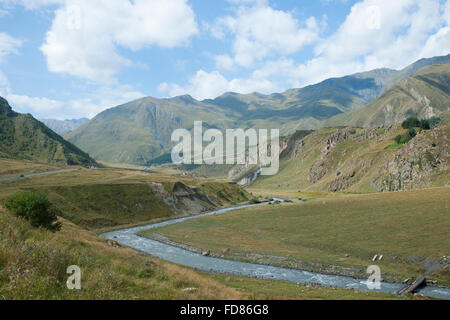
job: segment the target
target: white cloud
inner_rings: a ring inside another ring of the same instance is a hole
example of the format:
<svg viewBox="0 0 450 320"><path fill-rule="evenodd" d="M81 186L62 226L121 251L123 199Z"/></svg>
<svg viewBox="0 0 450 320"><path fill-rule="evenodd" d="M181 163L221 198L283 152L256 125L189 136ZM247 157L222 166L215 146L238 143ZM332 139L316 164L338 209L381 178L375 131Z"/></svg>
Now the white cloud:
<svg viewBox="0 0 450 320"><path fill-rule="evenodd" d="M156 45L169 48L181 45L185 45L191 36L195 35L198 31L194 13L186 0L136 0L132 2L128 0L118 0L114 1L102 0L93 1L85 0L66 0L63 6L57 10L51 28L47 33L45 42L41 48L46 57L49 70L58 73L65 73L96 82L109 83L114 83L114 77L122 68L132 65L132 62L121 56L117 51L118 46L133 50L138 50L149 46Z"/></svg>
<svg viewBox="0 0 450 320"><path fill-rule="evenodd" d="M431 36L428 40L421 53L421 57L428 58L439 55L446 55L450 53L450 27L443 27L435 34Z"/></svg>
<svg viewBox="0 0 450 320"><path fill-rule="evenodd" d="M4 63L7 56L11 54L19 54L19 47L22 45L23 41L12 37L6 33L0 32L0 64ZM0 68L0 96L4 97L11 92L10 84L6 76L2 72Z"/></svg>
<svg viewBox="0 0 450 320"><path fill-rule="evenodd" d="M231 33L233 37L233 60L238 66L248 67L252 66L254 62L275 54L287 55L297 52L305 46L311 44L318 39L320 27L315 18L311 17L302 23L295 18L291 13L279 10L275 10L266 4L266 1L257 1L254 6L240 6L237 10L236 15L219 18L211 29L213 36L223 39L227 33ZM253 3L256 1L244 1ZM242 1L233 1L235 2L242 3Z"/></svg>
<svg viewBox="0 0 450 320"><path fill-rule="evenodd" d="M199 69L195 75L190 78L186 87L182 87L176 84L161 83L158 89L161 93L166 93L172 96L187 94L191 95L195 98L200 100L214 98L226 92L235 91L233 92L247 93L258 92L267 93L272 92L278 89L273 83L267 80L263 79L262 80L253 78L245 79L236 78L229 81L218 71L208 72Z"/></svg>
<svg viewBox="0 0 450 320"><path fill-rule="evenodd" d="M0 96L2 97L6 97L8 93L9 95L10 89L10 85L8 80L4 74L0 71Z"/></svg>
<svg viewBox="0 0 450 320"><path fill-rule="evenodd" d="M10 54L17 54L19 53L18 49L22 44L23 41L12 37L6 33L0 32L0 62L2 62L2 59L6 56Z"/></svg>
<svg viewBox="0 0 450 320"><path fill-rule="evenodd" d="M343 76L363 71L384 67L399 69L408 65L421 58L450 54L450 0L445 3L438 0L421 1L413 0L364 0L353 5L346 19L334 33L327 37L318 40L319 29L323 27L317 25L316 19L310 18L305 27L299 27L299 22L289 13L275 10L269 7L265 1L256 5L251 1L232 1L241 5L245 2L248 6L240 6L235 16L227 16L219 19L210 30L215 37L222 38L230 31L233 36L233 57L226 54L215 56L216 68L220 70L236 70L238 66L248 66L260 59L260 65L246 78L237 78L229 80L218 71L208 72L200 70L190 78L187 85L163 84L160 88L162 92L174 95L189 93L198 98L211 98L227 91L246 93L254 91L271 92L279 88L303 87L333 77ZM288 56L291 53L299 51L309 42L315 42L314 52L315 56L302 64Z"/></svg>
<svg viewBox="0 0 450 320"><path fill-rule="evenodd" d="M233 70L234 66L234 64L233 59L227 54L223 54L225 55L217 55L215 58L216 62L216 66L218 69L227 70Z"/></svg>
<svg viewBox="0 0 450 320"><path fill-rule="evenodd" d="M28 97L28 96L13 94L8 94L6 98L16 111L21 112L25 112L30 113L31 109L35 113L47 114L52 112L63 107L64 103L60 101L53 100L46 98Z"/></svg>
<svg viewBox="0 0 450 320"><path fill-rule="evenodd" d="M252 74L255 78L273 78L283 74L283 83L298 87L318 82L328 78L341 76L383 67L398 69L406 66L421 58L450 54L450 48L448 20L449 15L445 11L450 12L450 1L447 1L447 9L441 8L439 0L420 1L408 0L364 0L354 5L346 19L336 32L329 37L321 40L315 48L316 56L305 63L297 63L291 59L282 58L267 62ZM374 5L379 7L379 28L371 23Z"/></svg>
<svg viewBox="0 0 450 320"><path fill-rule="evenodd" d="M31 113L37 118L50 118L61 119L86 117L92 117L104 110L145 96L145 95L133 89L129 86L121 85L109 87L101 87L81 98L65 101L50 99L43 97L32 97L9 93L4 96L10 103L16 111ZM1 89L1 74L0 76L0 91Z"/></svg>
<svg viewBox="0 0 450 320"><path fill-rule="evenodd" d="M450 25L450 0L447 0L447 1L443 10L444 10L444 17L446 20L447 25Z"/></svg>

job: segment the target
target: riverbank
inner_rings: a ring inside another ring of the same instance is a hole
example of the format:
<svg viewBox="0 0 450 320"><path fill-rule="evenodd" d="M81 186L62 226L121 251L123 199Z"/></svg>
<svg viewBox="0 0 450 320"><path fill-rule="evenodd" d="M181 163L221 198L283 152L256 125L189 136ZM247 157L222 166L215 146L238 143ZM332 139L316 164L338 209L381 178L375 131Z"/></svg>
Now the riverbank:
<svg viewBox="0 0 450 320"><path fill-rule="evenodd" d="M176 243L180 243L209 252L213 255L230 259L311 271L328 274L336 274L365 279L367 266L375 264L381 268L383 279L388 282L402 283L407 279L412 279L422 275L442 286L448 286L450 282L450 267L448 258L450 217L448 213L448 188L435 188L435 189L393 193L358 195L342 195L331 198L320 198L286 204L281 204L247 209L225 215L202 218L149 231L149 233L158 233Z"/></svg>
<svg viewBox="0 0 450 320"><path fill-rule="evenodd" d="M242 206L235 208L224 209L192 217L184 218L151 225L122 230L101 235L102 237L113 239L121 244L135 249L141 252L149 254L160 259L198 270L210 273L225 274L236 276L244 276L261 279L286 281L308 286L312 285L316 285L357 290L367 290L366 280L342 276L330 275L266 265L237 261L228 260L220 258L211 257L206 254L202 254L196 253L157 241L141 237L136 235L145 230L154 229L208 216L219 215L231 211L256 206ZM450 299L450 290L434 287L427 287L420 290L420 294L432 297L444 299ZM393 293L403 287L403 284L397 283L389 283L383 282L381 288L372 292L378 292Z"/></svg>

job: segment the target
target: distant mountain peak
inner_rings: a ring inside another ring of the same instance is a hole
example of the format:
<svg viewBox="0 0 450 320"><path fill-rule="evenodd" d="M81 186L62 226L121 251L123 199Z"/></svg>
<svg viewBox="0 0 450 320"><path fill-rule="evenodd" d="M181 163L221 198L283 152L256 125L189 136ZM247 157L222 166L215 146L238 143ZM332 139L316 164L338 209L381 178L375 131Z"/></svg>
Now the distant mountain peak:
<svg viewBox="0 0 450 320"><path fill-rule="evenodd" d="M199 101L194 98L190 95L188 94L183 95L178 96L168 99L168 100L184 104L197 104Z"/></svg>
<svg viewBox="0 0 450 320"><path fill-rule="evenodd" d="M88 122L90 120L87 118L82 118L78 119L68 119L64 120L48 119L40 119L41 123L42 122L48 127L54 131L59 134L63 134L74 130L78 128Z"/></svg>

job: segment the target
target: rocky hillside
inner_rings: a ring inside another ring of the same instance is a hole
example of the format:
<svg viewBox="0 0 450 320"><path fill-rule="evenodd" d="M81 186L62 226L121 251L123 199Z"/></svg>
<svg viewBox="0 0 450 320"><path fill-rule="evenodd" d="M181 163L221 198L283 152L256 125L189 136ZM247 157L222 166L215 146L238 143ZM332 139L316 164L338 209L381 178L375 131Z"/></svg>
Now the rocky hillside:
<svg viewBox="0 0 450 320"><path fill-rule="evenodd" d="M406 130L399 125L368 129L356 128L352 127L323 129L298 139L288 139L288 146L281 155L280 171L278 175L269 177L259 177L251 187L278 190L325 191L334 192L341 191L354 192L395 191L448 185L450 181L450 124L446 123L432 130L420 131L415 138L403 145L398 145L393 141L397 135L404 134Z"/></svg>
<svg viewBox="0 0 450 320"><path fill-rule="evenodd" d="M317 84L298 89L292 89L285 92L266 95L257 93L249 94L227 93L214 99L198 101L189 96L182 96L169 99L143 98L102 112L85 125L71 133L64 135L67 139L92 155L98 160L146 165L152 160L168 152L172 146L170 135L175 128L192 128L195 120L202 120L206 128L212 127L221 129L228 128L276 128L286 135L301 129L305 130L314 129L321 126L323 122L332 117L359 109L376 99L398 81L412 74L422 66L434 64L450 63L450 55L447 56L421 60L402 70L380 69L339 78L329 79Z"/></svg>
<svg viewBox="0 0 450 320"><path fill-rule="evenodd" d="M44 163L75 165L88 165L95 164L95 160L72 144L66 141L60 136L48 128L42 123L35 119L29 114L22 114L14 112L6 100L0 97L0 157L16 159L31 160Z"/></svg>
<svg viewBox="0 0 450 320"><path fill-rule="evenodd" d="M363 127L371 127L383 125L390 125L401 122L411 116L417 116L420 118L430 118L434 116L440 116L444 112L450 110L450 64L427 66L417 71L413 76L403 79L398 82L389 90L379 98L365 107L350 113L337 116L326 121L324 125L328 126L347 125Z"/></svg>

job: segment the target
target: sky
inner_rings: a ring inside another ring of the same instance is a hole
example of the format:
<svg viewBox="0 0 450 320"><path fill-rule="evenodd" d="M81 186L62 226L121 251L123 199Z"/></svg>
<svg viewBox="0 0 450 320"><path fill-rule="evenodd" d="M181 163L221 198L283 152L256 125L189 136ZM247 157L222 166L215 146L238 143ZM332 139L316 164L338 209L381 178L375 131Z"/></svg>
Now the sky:
<svg viewBox="0 0 450 320"><path fill-rule="evenodd" d="M331 77L338 77L382 67L401 69L421 58L450 54L450 0L213 0L0 0L0 96L5 97L16 111L31 114L38 118L68 119L93 116L106 109L146 96L164 98L188 94L199 100L213 98L230 91L242 93L272 93L316 83Z"/></svg>

